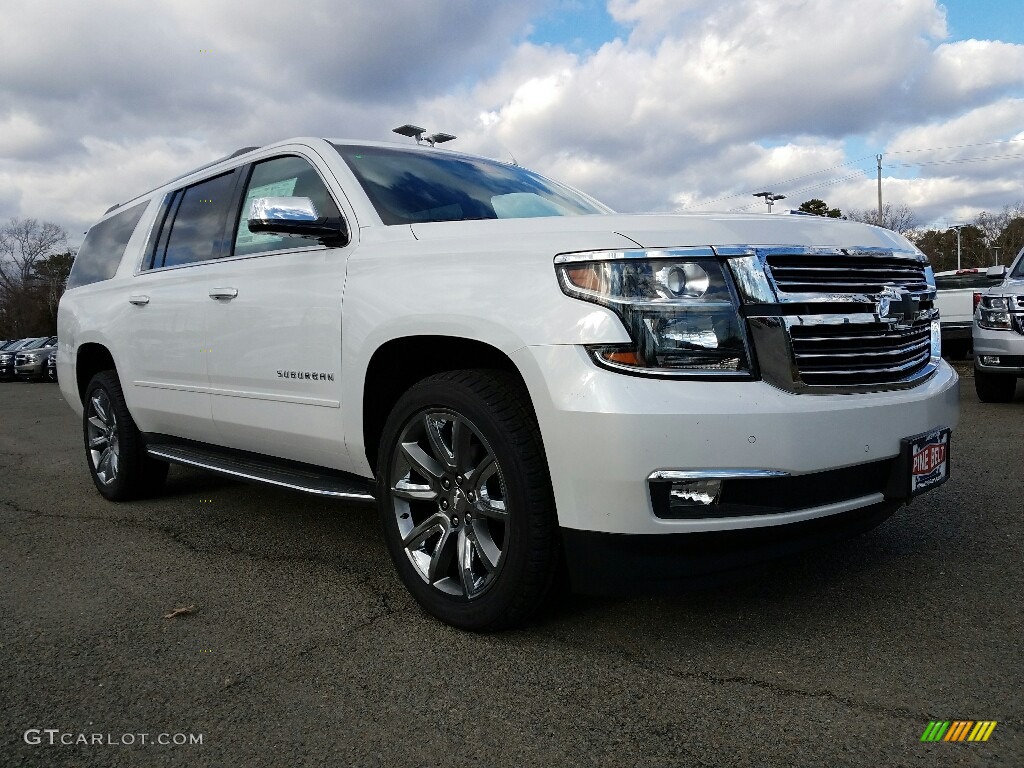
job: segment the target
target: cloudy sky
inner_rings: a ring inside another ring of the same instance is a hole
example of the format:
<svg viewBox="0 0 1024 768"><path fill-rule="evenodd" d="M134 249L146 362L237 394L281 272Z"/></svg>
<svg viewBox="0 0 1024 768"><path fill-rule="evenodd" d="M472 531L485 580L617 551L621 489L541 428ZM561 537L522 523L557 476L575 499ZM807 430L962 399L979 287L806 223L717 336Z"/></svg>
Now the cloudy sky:
<svg viewBox="0 0 1024 768"><path fill-rule="evenodd" d="M57 221L70 229L73 243L106 208L234 149L298 135L389 140L391 127L408 122L459 135L453 148L509 159L580 187L621 211L765 210L750 193L767 189L787 196L787 204L818 197L845 210L875 206L876 153L883 153L884 199L910 205L924 223L951 224L1024 199L1024 7L1022 0L667 0L306 0L302 3L204 0L0 0L5 25L0 30L0 222L17 215Z"/></svg>

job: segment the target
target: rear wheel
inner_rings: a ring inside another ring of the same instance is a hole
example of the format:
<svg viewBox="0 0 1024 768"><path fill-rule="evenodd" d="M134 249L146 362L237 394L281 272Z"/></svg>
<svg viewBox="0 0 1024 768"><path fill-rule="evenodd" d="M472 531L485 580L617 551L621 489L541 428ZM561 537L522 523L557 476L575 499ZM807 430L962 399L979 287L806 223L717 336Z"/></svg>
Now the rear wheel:
<svg viewBox="0 0 1024 768"><path fill-rule="evenodd" d="M489 631L521 623L545 600L559 560L558 533L551 484L536 419L520 383L499 371L467 370L440 374L421 381L400 398L385 425L378 463L378 500L386 541L400 578L418 602L436 618L463 629Z"/></svg>
<svg viewBox="0 0 1024 768"><path fill-rule="evenodd" d="M982 402L1008 402L1013 399L1016 388L1016 375L993 373L975 369L975 387L977 395Z"/></svg>
<svg viewBox="0 0 1024 768"><path fill-rule="evenodd" d="M127 408L117 376L113 371L103 371L94 376L86 389L83 418L83 429L87 461L93 481L101 494L111 501L127 500L155 493L162 487L168 471L168 464L147 456L141 435Z"/></svg>

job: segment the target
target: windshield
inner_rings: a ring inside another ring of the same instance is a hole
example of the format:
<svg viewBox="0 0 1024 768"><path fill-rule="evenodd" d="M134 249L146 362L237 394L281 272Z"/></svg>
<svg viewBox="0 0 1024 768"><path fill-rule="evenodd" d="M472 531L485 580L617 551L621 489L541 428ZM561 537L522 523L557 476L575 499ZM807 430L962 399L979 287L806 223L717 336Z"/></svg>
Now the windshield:
<svg viewBox="0 0 1024 768"><path fill-rule="evenodd" d="M407 224L424 222L585 215L612 212L574 190L548 180L523 168L473 157L443 153L341 144L334 146L350 168L385 224Z"/></svg>
<svg viewBox="0 0 1024 768"><path fill-rule="evenodd" d="M1015 265L1009 276L1016 279L1024 278L1024 248L1018 254Z"/></svg>
<svg viewBox="0 0 1024 768"><path fill-rule="evenodd" d="M48 338L44 337L42 338L38 338L27 344L23 348L23 350L30 350L39 348L46 345Z"/></svg>

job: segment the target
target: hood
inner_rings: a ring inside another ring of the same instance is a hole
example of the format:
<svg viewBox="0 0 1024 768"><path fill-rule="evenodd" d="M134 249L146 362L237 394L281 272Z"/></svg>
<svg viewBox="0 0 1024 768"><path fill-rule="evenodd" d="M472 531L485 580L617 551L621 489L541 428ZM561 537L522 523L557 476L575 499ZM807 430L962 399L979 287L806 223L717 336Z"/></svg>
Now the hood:
<svg viewBox="0 0 1024 768"><path fill-rule="evenodd" d="M1024 294L1024 277L1003 280L1005 281L1000 284L988 289L988 293L994 294L1013 293Z"/></svg>
<svg viewBox="0 0 1024 768"><path fill-rule="evenodd" d="M611 214L605 215L424 223L411 225L414 236L420 240L439 240L473 238L510 238L528 242L549 240L561 250L579 250L629 247L629 241L643 248L725 245L837 247L870 247L915 250L909 241L893 231L870 225L815 216L779 214Z"/></svg>

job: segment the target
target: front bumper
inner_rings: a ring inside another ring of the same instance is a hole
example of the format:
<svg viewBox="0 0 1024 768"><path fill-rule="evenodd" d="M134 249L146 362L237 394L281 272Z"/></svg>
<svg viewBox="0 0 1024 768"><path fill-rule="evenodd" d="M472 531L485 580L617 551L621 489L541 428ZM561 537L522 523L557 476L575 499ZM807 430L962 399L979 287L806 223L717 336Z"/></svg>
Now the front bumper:
<svg viewBox="0 0 1024 768"><path fill-rule="evenodd" d="M797 523L863 509L888 502L881 489L870 492L853 491L850 497L837 501L808 496L805 504L795 499L784 509L770 513L693 519L663 519L655 514L647 478L656 471L773 470L796 476L895 459L900 454L900 440L940 426L955 427L958 420L958 377L944 361L925 383L907 390L849 395L788 394L764 382L672 381L634 377L596 368L580 346L526 346L512 355L529 387L540 425L562 529L610 534L660 535L756 529Z"/></svg>
<svg viewBox="0 0 1024 768"><path fill-rule="evenodd" d="M898 506L897 502L881 502L863 508L801 522L760 529L660 535L629 535L562 529L563 547L574 591L587 594L610 595L669 592L723 578L725 571L739 577L752 566L764 561L849 538L872 529L891 516Z"/></svg>
<svg viewBox="0 0 1024 768"><path fill-rule="evenodd" d="M32 379L37 379L42 377L45 373L45 360L41 361L14 366L14 374L17 378Z"/></svg>
<svg viewBox="0 0 1024 768"><path fill-rule="evenodd" d="M983 371L1021 376L1024 376L1024 336L1011 330L993 330L983 329L975 325L973 331L973 342L976 368ZM1000 366L982 364L982 356L999 356Z"/></svg>

